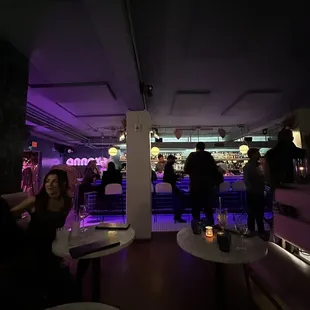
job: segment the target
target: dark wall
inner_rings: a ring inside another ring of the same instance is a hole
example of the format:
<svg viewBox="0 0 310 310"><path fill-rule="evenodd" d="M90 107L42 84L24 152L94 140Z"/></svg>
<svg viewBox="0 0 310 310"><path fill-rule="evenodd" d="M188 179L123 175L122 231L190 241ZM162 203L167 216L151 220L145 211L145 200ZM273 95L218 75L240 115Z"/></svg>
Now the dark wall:
<svg viewBox="0 0 310 310"><path fill-rule="evenodd" d="M0 39L0 194L16 192L20 191L21 183L22 159L25 136L27 132L25 124L26 104L27 100L28 78L28 60L24 55L19 52L8 42Z"/></svg>
<svg viewBox="0 0 310 310"><path fill-rule="evenodd" d="M100 149L96 149L96 150L85 147L78 147L74 149L74 153L64 155L64 164L68 158L80 158L101 157L105 157L109 158L108 149L109 148Z"/></svg>
<svg viewBox="0 0 310 310"><path fill-rule="evenodd" d="M70 158L74 158L72 159L79 158L89 158L104 157L109 158L108 149L109 148L100 149L96 149L96 150L88 148L89 147L81 147L83 146L75 148L73 153L67 154L64 155L64 164ZM86 166L76 166L76 168L79 172L81 176L83 176Z"/></svg>

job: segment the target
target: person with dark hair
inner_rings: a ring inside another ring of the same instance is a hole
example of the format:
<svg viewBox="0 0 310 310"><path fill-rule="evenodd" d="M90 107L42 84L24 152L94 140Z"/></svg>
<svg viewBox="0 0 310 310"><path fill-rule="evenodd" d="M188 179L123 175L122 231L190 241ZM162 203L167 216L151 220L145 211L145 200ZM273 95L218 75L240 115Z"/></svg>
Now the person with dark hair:
<svg viewBox="0 0 310 310"><path fill-rule="evenodd" d="M116 169L114 162L112 162L112 161L108 163L108 167L106 171L104 171L102 177L101 182L101 186L104 192L104 188L106 187L106 185L115 183L123 185L122 184L122 176L119 170Z"/></svg>
<svg viewBox="0 0 310 310"><path fill-rule="evenodd" d="M191 152L186 161L184 168L184 172L190 176L190 193L192 209L192 216L195 221L199 221L201 208L203 208L210 225L214 225L213 210L213 205L216 193L216 188L223 180L223 175L219 173L216 163L211 153L205 151L205 145L202 141L196 144L196 152Z"/></svg>
<svg viewBox="0 0 310 310"><path fill-rule="evenodd" d="M97 167L96 160L90 160L84 172L84 177L82 183L83 184L88 184L88 185L92 184L95 180L100 178L100 175Z"/></svg>
<svg viewBox="0 0 310 310"><path fill-rule="evenodd" d="M90 192L97 191L97 188L92 186L92 182L93 183L98 179L100 179L100 175L97 166L96 160L90 160L84 172L84 177L81 184L79 186L78 191L77 208L77 212L78 212L80 205L84 205L85 201L84 200L85 196L84 198L85 193Z"/></svg>
<svg viewBox="0 0 310 310"><path fill-rule="evenodd" d="M294 183L294 170L293 159L302 159L306 157L306 150L296 147L293 141L294 139L292 130L285 128L278 133L278 141L277 145L266 153L265 158L265 163L264 167L265 173L265 177L268 184L273 188L277 187L283 183Z"/></svg>
<svg viewBox="0 0 310 310"><path fill-rule="evenodd" d="M172 154L167 157L167 162L165 166L164 173L163 182L165 182L171 184L172 188L173 201L174 219L175 222L183 223L187 222L182 218L182 196L183 196L181 191L177 186L176 184L178 179L178 175L176 174L173 166L175 162L175 158Z"/></svg>
<svg viewBox="0 0 310 310"><path fill-rule="evenodd" d="M54 229L62 227L71 208L72 204L72 200L68 193L68 189L69 189L67 173L64 171L55 169L48 172L44 179L43 185L39 193L35 196L30 197L11 209L11 212L18 215L28 210L31 214L30 228L34 220L44 228L50 227Z"/></svg>
<svg viewBox="0 0 310 310"><path fill-rule="evenodd" d="M32 279L32 284L39 288L42 294L49 292L54 296L58 296L60 299L60 295L64 293L60 285L64 279L61 276L62 272L61 265L61 259L55 256L52 252L52 244L56 236L56 230L64 226L67 217L70 211L72 204L72 200L68 193L68 177L65 171L54 169L47 174L44 179L43 185L39 193L35 197L30 197L15 207L11 208L11 213L15 215L19 215L26 211L30 212L31 218L25 236L25 243L20 255L27 261L26 271L27 269L28 277Z"/></svg>
<svg viewBox="0 0 310 310"><path fill-rule="evenodd" d="M158 157L158 161L156 165L155 170L156 172L161 173L164 171L165 166L165 162L164 158L162 154L159 154Z"/></svg>
<svg viewBox="0 0 310 310"><path fill-rule="evenodd" d="M247 209L248 217L247 221L248 225L248 229L253 233L255 232L255 222L256 222L259 234L263 236L265 232L264 227L264 219L265 197L264 199L265 183L263 170L259 162L260 156L259 150L255 148L250 148L247 153L249 160L245 166L243 170L244 180L246 188L247 196Z"/></svg>
<svg viewBox="0 0 310 310"><path fill-rule="evenodd" d="M72 206L72 200L68 193L68 179L66 171L56 170L52 170L45 176L42 188L36 196L30 197L11 209L14 215L19 215L25 211L28 211L31 215L31 219L27 231L27 245L35 251L38 257L51 256L51 245L55 238L57 229L63 227Z"/></svg>

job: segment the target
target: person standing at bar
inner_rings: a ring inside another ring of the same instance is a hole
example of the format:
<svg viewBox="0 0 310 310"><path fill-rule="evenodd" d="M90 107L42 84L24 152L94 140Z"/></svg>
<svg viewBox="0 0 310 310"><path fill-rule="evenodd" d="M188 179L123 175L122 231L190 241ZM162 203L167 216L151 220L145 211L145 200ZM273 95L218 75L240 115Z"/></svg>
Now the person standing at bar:
<svg viewBox="0 0 310 310"><path fill-rule="evenodd" d="M267 183L273 188L277 187L283 183L294 183L294 170L293 159L304 159L306 156L306 150L296 147L293 141L294 139L292 130L285 128L278 133L278 141L277 145L266 153L265 158L265 166L264 164L266 179Z"/></svg>
<svg viewBox="0 0 310 310"><path fill-rule="evenodd" d="M249 160L245 166L243 170L244 180L246 186L247 198L247 206L248 220L247 218L248 228L252 234L255 232L255 222L256 222L259 234L263 237L265 232L264 227L264 219L265 197L264 198L265 183L263 169L259 162L260 156L259 150L255 148L250 148L247 153Z"/></svg>
<svg viewBox="0 0 310 310"><path fill-rule="evenodd" d="M108 163L108 167L107 171L104 171L102 175L101 184L101 189L104 193L105 190L105 187L109 184L118 184L122 185L122 176L119 169L118 171L115 166L115 163L111 161L111 162Z"/></svg>
<svg viewBox="0 0 310 310"><path fill-rule="evenodd" d="M169 155L167 159L167 162L164 169L164 173L163 182L165 182L171 184L172 188L173 201L174 217L174 221L176 222L183 223L187 222L182 218L182 191L177 187L176 183L178 179L178 175L176 174L173 166L175 162L175 158L173 155Z"/></svg>
<svg viewBox="0 0 310 310"><path fill-rule="evenodd" d="M196 152L191 152L186 161L184 168L184 172L190 176L190 193L192 209L192 216L194 220L199 221L200 219L200 212L203 207L208 221L210 225L214 225L213 210L213 205L216 193L216 188L223 180L223 175L219 173L216 163L211 153L205 151L205 145L202 141L196 144Z"/></svg>
<svg viewBox="0 0 310 310"><path fill-rule="evenodd" d="M283 128L278 134L278 141L277 145L266 153L265 158L264 171L266 182L271 188L271 190L268 196L270 201L273 201L274 190L279 187L283 184L294 183L295 179L294 170L294 166L293 159L304 159L308 155L306 150L296 147L293 141L294 139L292 130L287 128ZM297 215L296 210L290 206L282 205L282 211L288 215L296 217ZM309 135L305 137L306 144L309 148L310 142Z"/></svg>
<svg viewBox="0 0 310 310"><path fill-rule="evenodd" d="M165 166L165 162L164 158L162 154L159 154L158 157L158 161L156 165L155 170L158 173L162 173L164 170Z"/></svg>

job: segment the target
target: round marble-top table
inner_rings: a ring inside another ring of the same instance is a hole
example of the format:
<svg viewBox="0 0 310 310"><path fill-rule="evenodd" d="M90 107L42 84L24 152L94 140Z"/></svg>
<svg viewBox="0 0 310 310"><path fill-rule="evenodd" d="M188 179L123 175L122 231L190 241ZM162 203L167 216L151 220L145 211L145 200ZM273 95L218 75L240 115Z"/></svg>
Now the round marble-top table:
<svg viewBox="0 0 310 310"><path fill-rule="evenodd" d="M199 235L193 234L191 227L187 227L178 232L177 237L177 244L185 251L196 257L213 262L225 264L248 264L262 259L268 252L267 243L258 237L246 238L244 240L244 244L247 250L238 252L237 247L240 243L240 237L235 234L231 234L231 243L230 252L223 252L219 249L216 238L212 239L206 238L203 234Z"/></svg>
<svg viewBox="0 0 310 310"><path fill-rule="evenodd" d="M100 298L100 268L101 270L100 258L117 252L129 246L133 241L135 237L135 231L130 227L126 230L96 230L94 226L90 226L86 232L81 232L79 237L74 240L74 244L69 243L69 231L63 230L57 232L56 238L52 245L52 250L55 255L64 258L71 258L70 251L69 253L70 248L103 240L110 241L108 240L119 241L121 245L89 254L79 258L77 269L78 295L82 297L82 284L84 276L91 263L92 267L92 301L98 302Z"/></svg>
<svg viewBox="0 0 310 310"><path fill-rule="evenodd" d="M46 310L120 310L116 308L108 305L98 303L86 302L82 302L80 303L73 303L56 306L48 309Z"/></svg>
<svg viewBox="0 0 310 310"><path fill-rule="evenodd" d="M250 286L249 275L247 271L247 264L257 261L265 257L268 253L267 242L265 242L261 239L257 237L245 238L244 241L244 246L248 249L241 251L237 250L237 247L240 243L240 237L235 234L231 234L231 243L230 252L221 252L217 243L216 236L212 239L205 237L205 234L197 235L193 234L191 227L187 227L178 232L177 237L177 243L184 251L194 256L207 261L214 262L216 265L216 282L217 302L220 310L225 308L225 298L223 298L223 275L224 271L223 268L225 264L242 264L246 283L251 303L252 301L251 288Z"/></svg>
<svg viewBox="0 0 310 310"><path fill-rule="evenodd" d="M135 231L130 227L126 230L96 230L94 226L89 226L87 231L81 232L79 237L74 244L69 244L69 231L65 230L62 230L58 232L55 240L52 245L52 250L55 255L60 257L67 258L71 258L70 251L69 253L70 248L79 246L80 245L92 243L98 241L111 239L116 240L120 242L120 246L110 248L105 250L92 253L84 256L78 259L91 259L113 254L129 246L133 241L135 237Z"/></svg>

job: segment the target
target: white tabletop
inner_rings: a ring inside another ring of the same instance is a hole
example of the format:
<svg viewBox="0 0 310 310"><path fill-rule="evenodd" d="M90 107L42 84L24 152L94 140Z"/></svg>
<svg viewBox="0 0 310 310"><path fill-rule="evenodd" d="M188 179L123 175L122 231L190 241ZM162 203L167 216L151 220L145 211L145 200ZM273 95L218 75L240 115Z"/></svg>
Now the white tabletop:
<svg viewBox="0 0 310 310"><path fill-rule="evenodd" d="M177 233L177 244L185 251L196 257L209 261L214 262L228 264L243 264L255 262L263 258L268 252L267 243L257 237L247 238L244 239L244 244L247 250L243 251L237 251L236 249L240 242L240 236L231 233L231 245L230 252L223 252L219 249L216 238L211 239L206 237L202 234L198 235L193 234L191 227L186 227Z"/></svg>
<svg viewBox="0 0 310 310"><path fill-rule="evenodd" d="M82 302L80 303L74 303L66 304L62 305L47 309L48 310L119 310L117 308L103 304L98 303L86 302Z"/></svg>
<svg viewBox="0 0 310 310"><path fill-rule="evenodd" d="M120 245L115 247L100 251L81 257L80 259L90 259L104 256L112 254L117 252L129 246L133 241L135 237L135 232L131 227L127 230L113 230L115 231L107 230L96 230L94 226L90 226L86 232L81 232L79 237L77 241L74 245L68 244L69 236L69 231L63 230L58 232L55 240L52 245L52 250L55 255L60 257L67 258L71 258L69 251L70 247L76 247L80 245L87 244L102 240L117 239L120 243Z"/></svg>

